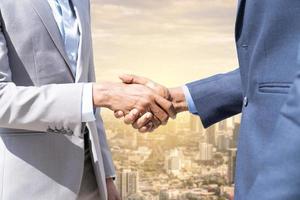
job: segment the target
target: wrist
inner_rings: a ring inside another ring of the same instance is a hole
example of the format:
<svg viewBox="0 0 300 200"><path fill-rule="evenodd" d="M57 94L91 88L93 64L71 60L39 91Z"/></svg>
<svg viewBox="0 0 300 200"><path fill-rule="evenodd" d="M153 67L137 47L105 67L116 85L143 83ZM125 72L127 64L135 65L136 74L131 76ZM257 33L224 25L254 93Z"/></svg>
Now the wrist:
<svg viewBox="0 0 300 200"><path fill-rule="evenodd" d="M112 177L108 177L110 178L106 178L106 183L114 183L114 178Z"/></svg>
<svg viewBox="0 0 300 200"><path fill-rule="evenodd" d="M182 88L181 87L178 87L174 88L170 88L169 91L171 98L171 100L174 106L177 113L184 112L184 111L188 111L188 107L186 99Z"/></svg>
<svg viewBox="0 0 300 200"><path fill-rule="evenodd" d="M93 105L96 107L102 107L109 108L110 106L110 89L109 91L110 84L106 83L95 83L97 84L93 84L93 101Z"/></svg>

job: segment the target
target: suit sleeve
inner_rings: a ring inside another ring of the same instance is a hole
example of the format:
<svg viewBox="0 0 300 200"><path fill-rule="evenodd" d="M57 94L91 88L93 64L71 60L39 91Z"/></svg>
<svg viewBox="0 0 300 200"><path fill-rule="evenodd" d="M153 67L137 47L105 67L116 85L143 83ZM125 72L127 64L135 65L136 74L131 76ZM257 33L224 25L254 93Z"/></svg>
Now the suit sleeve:
<svg viewBox="0 0 300 200"><path fill-rule="evenodd" d="M255 199L268 200L280 200L284 199L293 200L300 200L300 155L299 157L300 149L300 73L299 71L286 101L280 111L280 115L278 119L274 124L272 143L266 145L265 150L262 154L262 164L255 182L249 193L249 200Z"/></svg>
<svg viewBox="0 0 300 200"><path fill-rule="evenodd" d="M9 54L6 43L6 39L3 33L1 21L0 22L0 127L4 128L32 130L32 131L45 132L53 131L54 129L67 130L59 133L73 134L74 132L79 133L81 128L81 108L82 84L73 84L47 85L39 87L21 87L14 84L12 80L12 74L10 68L8 54Z"/></svg>
<svg viewBox="0 0 300 200"><path fill-rule="evenodd" d="M116 177L115 169L114 164L112 158L112 156L109 145L108 144L105 130L103 126L103 122L101 117L100 114L100 108L96 109L96 118L97 132L99 136L100 143L103 162L105 173L106 178L112 178ZM95 72L93 56L93 50L91 50L92 52L90 57L90 61L89 68L90 66L89 73L89 82L95 82L96 78L95 77Z"/></svg>
<svg viewBox="0 0 300 200"><path fill-rule="evenodd" d="M233 71L226 74L221 74L187 84L189 90L196 107L197 113L200 117L205 128L206 128L216 123L241 112L242 109L243 97L242 87L240 74L240 70L237 69Z"/></svg>

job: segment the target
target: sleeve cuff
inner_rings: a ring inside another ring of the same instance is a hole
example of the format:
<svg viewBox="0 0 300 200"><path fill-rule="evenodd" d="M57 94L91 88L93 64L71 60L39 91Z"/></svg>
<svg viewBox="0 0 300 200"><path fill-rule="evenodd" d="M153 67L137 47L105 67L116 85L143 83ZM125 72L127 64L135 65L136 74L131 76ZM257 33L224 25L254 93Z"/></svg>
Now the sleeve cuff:
<svg viewBox="0 0 300 200"><path fill-rule="evenodd" d="M93 84L91 83L86 83L88 84L84 84L83 88L82 97L82 122L91 122L96 120L95 118L93 104L93 98L92 94Z"/></svg>
<svg viewBox="0 0 300 200"><path fill-rule="evenodd" d="M191 112L193 114L198 114L198 112L193 99L189 90L187 86L186 85L182 86L182 87L185 97L187 101L189 112Z"/></svg>
<svg viewBox="0 0 300 200"><path fill-rule="evenodd" d="M115 181L116 180L116 176L114 175L112 176L107 176L106 179L113 179Z"/></svg>

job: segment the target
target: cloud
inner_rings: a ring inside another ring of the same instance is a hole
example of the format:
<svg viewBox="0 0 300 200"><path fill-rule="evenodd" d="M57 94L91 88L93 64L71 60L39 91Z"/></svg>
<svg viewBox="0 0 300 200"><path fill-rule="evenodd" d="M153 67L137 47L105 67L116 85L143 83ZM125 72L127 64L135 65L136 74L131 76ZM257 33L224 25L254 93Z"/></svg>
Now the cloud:
<svg viewBox="0 0 300 200"><path fill-rule="evenodd" d="M201 66L231 65L236 64L235 60L233 30L234 32L234 20L236 9L235 0L92 0L92 11L94 46L96 54L96 62L99 67L103 66L101 73L100 72L98 78L110 77L112 72L124 70L131 71L142 74L144 73L162 78L168 74L168 70L162 70L162 66L172 66L173 70L179 72L173 74L180 74L182 71L182 66L190 67L190 74L186 75L185 79L194 78L197 67L201 70ZM221 69L220 68L204 68L202 75L209 74ZM156 75L153 71L160 71L161 75ZM170 82L176 82L175 79ZM109 66L109 70L105 68Z"/></svg>

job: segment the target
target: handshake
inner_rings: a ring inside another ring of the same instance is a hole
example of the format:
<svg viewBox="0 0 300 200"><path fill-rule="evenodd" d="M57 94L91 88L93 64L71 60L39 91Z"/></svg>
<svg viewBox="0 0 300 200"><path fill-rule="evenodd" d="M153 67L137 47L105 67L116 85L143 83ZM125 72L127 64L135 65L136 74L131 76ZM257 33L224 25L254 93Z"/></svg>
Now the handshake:
<svg viewBox="0 0 300 200"><path fill-rule="evenodd" d="M187 104L185 98L182 88L180 87L169 89L146 78L132 75L123 75L119 77L123 83L115 83L109 82L93 84L93 103L95 107L104 107L114 111L116 118L124 118L124 122L131 125L136 129L143 133L147 132L151 132L158 128L159 126L167 124L169 118L175 119L178 113L188 110Z"/></svg>

